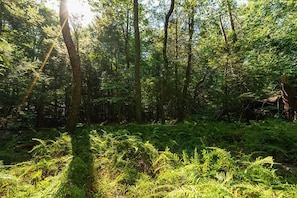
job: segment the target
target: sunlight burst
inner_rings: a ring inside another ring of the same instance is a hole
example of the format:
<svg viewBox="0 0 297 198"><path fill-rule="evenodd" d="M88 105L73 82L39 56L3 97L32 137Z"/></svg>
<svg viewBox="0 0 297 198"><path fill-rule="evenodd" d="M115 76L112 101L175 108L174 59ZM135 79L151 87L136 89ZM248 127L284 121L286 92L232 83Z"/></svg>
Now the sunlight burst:
<svg viewBox="0 0 297 198"><path fill-rule="evenodd" d="M94 15L91 11L91 9L89 5L86 1L80 0L68 0L68 8L70 16L75 17L81 20L81 22L85 25L90 24L94 17Z"/></svg>
<svg viewBox="0 0 297 198"><path fill-rule="evenodd" d="M73 15L81 15L85 16L89 15L91 11L90 12L90 7L87 3L80 0L68 0L68 9L70 14Z"/></svg>
<svg viewBox="0 0 297 198"><path fill-rule="evenodd" d="M68 0L68 7L69 15L73 17L77 17L81 20L84 25L87 25L91 23L95 16L95 15L92 11L91 13L91 8L87 1L85 0ZM59 3L55 0L51 0L47 2L46 5L54 10L58 13L59 11Z"/></svg>

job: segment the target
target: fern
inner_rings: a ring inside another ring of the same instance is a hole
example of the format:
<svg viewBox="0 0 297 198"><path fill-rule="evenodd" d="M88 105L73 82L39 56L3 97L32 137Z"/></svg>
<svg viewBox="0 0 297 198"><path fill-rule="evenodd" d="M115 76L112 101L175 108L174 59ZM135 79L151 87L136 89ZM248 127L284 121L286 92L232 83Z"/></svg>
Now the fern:
<svg viewBox="0 0 297 198"><path fill-rule="evenodd" d="M37 138L33 138L32 140L37 141L39 144L33 147L33 149L28 152L31 153L32 153L34 157L38 157L41 158L45 157L49 157L49 149L47 145L49 141L42 140Z"/></svg>
<svg viewBox="0 0 297 198"><path fill-rule="evenodd" d="M161 154L154 160L153 165L155 172L161 172L167 170L171 170L181 165L181 162L179 157L177 154L170 152L168 147L164 150L166 151L161 152Z"/></svg>
<svg viewBox="0 0 297 198"><path fill-rule="evenodd" d="M148 174L152 174L152 163L155 157L158 153L156 149L148 142L142 142L139 138L135 136L127 135L128 132L120 130L112 134L105 131L101 134L94 130L91 134L91 139L92 151L97 160L95 162L96 166L94 167L98 172L95 177L96 177L96 182L100 186L99 189L98 196L107 193L105 196L110 196L108 197L116 196L119 192L123 193L126 185L130 185L134 183L139 176L140 172ZM118 185L118 188L113 187Z"/></svg>
<svg viewBox="0 0 297 198"><path fill-rule="evenodd" d="M113 127L109 126L104 130L82 131L90 134L90 145L94 160L93 165L94 180L93 185L94 190L93 197L145 197L149 198L156 197L198 197L206 198L233 197L286 197L290 198L297 197L297 188L295 184L286 184L277 174L275 168L278 164L274 162L274 158L266 152L278 151L278 147L293 159L283 147L264 145L268 149L264 151L259 149L248 152L242 148L248 148L245 142L241 142L244 136L249 138L254 129L262 130L264 128L274 130L274 126L264 126L260 124L254 124L250 126L236 125L225 125L225 123L217 123L213 126L209 124L202 124L198 122L193 125L189 123L174 126L158 125L134 125ZM10 166L0 166L0 196L9 197L65 197L70 196L85 197L83 188L73 184L68 178L81 179L82 187L87 178L83 178L83 172L90 166L84 159L77 156L72 156L72 148L70 135L64 133L54 141L50 140L34 139L38 144L31 151L33 158L29 161ZM256 145L263 147L262 142L268 141L270 134L277 136L278 133L272 133L266 130L264 135L257 133L259 139L253 140ZM230 148L229 141L239 141ZM282 126L279 130L284 131L288 126ZM166 139L174 139L175 145ZM241 145L239 150L235 147ZM247 155L242 152L252 153ZM264 153L264 157L258 157ZM231 150L236 148L236 152ZM208 145L217 145L212 147Z"/></svg>
<svg viewBox="0 0 297 198"><path fill-rule="evenodd" d="M56 139L56 141L50 140L44 140L36 138L31 139L40 143L33 147L34 148L28 152L31 153L32 153L33 157L37 159L38 160L45 158L50 159L48 158L59 157L73 153L72 152L71 143L71 139L69 135L65 133L63 134L61 134L59 138Z"/></svg>
<svg viewBox="0 0 297 198"><path fill-rule="evenodd" d="M276 176L275 171L273 168L274 163L272 157L270 157L272 156L261 159L263 158L257 158L253 163L252 161L244 171L244 177L250 181L252 181L258 183L263 183L270 186L271 185L276 185L280 184L280 181L278 177Z"/></svg>

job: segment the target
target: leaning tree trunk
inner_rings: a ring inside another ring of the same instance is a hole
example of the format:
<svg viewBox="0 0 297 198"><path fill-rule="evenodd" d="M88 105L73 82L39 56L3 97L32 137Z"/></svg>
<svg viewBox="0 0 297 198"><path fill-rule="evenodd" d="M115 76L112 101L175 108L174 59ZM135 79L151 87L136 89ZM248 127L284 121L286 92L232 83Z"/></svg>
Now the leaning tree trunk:
<svg viewBox="0 0 297 198"><path fill-rule="evenodd" d="M80 65L80 59L78 53L77 53L75 45L71 37L69 24L68 19L68 15L67 0L61 0L60 9L60 22L62 29L63 38L68 51L69 56L73 74L72 91L72 99L71 103L69 116L67 122L66 129L70 132L74 133L76 128L77 121L79 113L80 104L81 98L81 81L82 81Z"/></svg>

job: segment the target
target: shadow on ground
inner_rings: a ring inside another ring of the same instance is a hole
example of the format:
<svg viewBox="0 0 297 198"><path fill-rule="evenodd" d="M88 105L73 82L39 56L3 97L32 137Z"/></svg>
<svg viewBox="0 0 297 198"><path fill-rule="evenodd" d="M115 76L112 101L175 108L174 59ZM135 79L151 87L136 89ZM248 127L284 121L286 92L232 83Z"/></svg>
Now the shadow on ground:
<svg viewBox="0 0 297 198"><path fill-rule="evenodd" d="M57 197L61 197L65 198L67 197L72 198L93 197L95 190L93 186L94 179L93 166L93 157L91 151L90 139L89 135L89 130L78 129L75 134L71 134L72 151L73 157L68 169L66 181L62 184L60 189L58 192Z"/></svg>

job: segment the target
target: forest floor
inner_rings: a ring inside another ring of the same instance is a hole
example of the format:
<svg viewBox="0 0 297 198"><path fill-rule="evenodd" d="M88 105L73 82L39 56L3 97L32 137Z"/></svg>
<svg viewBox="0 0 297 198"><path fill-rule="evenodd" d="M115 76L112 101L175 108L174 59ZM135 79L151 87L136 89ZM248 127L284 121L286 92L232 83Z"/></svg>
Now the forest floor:
<svg viewBox="0 0 297 198"><path fill-rule="evenodd" d="M156 124L135 124L104 126L96 125L78 127L77 133L73 136L66 133L63 128L59 129L45 129L6 131L1 131L0 142L0 197L290 197L297 197L297 124L278 119L253 122L249 125L238 123L230 123L214 121L201 117L194 117L182 123L174 125L169 123L164 125Z"/></svg>

